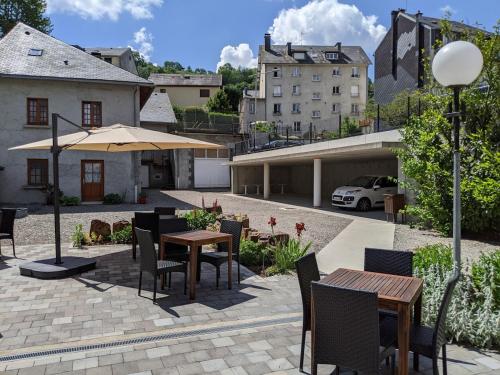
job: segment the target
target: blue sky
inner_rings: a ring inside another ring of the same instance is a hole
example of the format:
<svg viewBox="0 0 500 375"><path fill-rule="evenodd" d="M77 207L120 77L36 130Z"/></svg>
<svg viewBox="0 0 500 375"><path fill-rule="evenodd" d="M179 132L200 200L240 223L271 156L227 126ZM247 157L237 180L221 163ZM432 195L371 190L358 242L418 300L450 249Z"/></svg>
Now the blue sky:
<svg viewBox="0 0 500 375"><path fill-rule="evenodd" d="M361 44L370 56L390 23L390 10L405 6L410 13L419 9L427 16L442 17L444 10L451 11L452 19L465 21L470 24L479 23L491 31L500 15L500 0L398 0L355 0L209 0L95 0L91 3L78 0L48 0L48 12L54 25L53 36L69 43L84 46L130 46L143 51L150 61L161 64L165 60L178 61L185 66L199 67L215 70L218 63L230 62L234 65L250 66L254 64L258 45L262 44L263 34L270 29L275 42L283 43L287 41L322 44L332 44L339 40L346 44Z"/></svg>

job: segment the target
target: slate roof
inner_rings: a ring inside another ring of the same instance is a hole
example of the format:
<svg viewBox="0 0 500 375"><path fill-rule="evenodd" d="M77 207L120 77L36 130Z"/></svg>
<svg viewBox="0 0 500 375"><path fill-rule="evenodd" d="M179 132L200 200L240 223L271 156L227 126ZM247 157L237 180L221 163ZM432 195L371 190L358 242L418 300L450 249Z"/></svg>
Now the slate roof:
<svg viewBox="0 0 500 375"><path fill-rule="evenodd" d="M271 51L265 51L264 45L259 45L259 62L266 64L334 64L371 64L371 61L362 48L358 46L341 46L341 55L338 60L332 60L326 59L325 52L338 52L338 47L334 46L293 45L292 44L292 56L288 55L287 52L287 45L271 45ZM295 52L306 52L306 59L296 60L293 56Z"/></svg>
<svg viewBox="0 0 500 375"><path fill-rule="evenodd" d="M143 86L152 86L152 83L138 76L95 57L90 54L43 33L22 23L18 23L13 29L0 40L0 77L10 77L40 79L54 79L76 81L94 81L124 84L133 84ZM28 56L30 49L38 49L43 51L40 56Z"/></svg>
<svg viewBox="0 0 500 375"><path fill-rule="evenodd" d="M166 123L177 123L177 121L169 97L167 93L153 92L146 103L142 109L140 113L140 121L143 122Z"/></svg>
<svg viewBox="0 0 500 375"><path fill-rule="evenodd" d="M151 81L157 86L189 86L218 87L222 86L222 76L217 74L191 74L187 73L183 74L175 74L153 73L147 78Z"/></svg>
<svg viewBox="0 0 500 375"><path fill-rule="evenodd" d="M85 52L89 53L93 53L95 52L100 53L104 56L120 56L129 51L130 50L129 48L125 48L95 47L87 47L83 48Z"/></svg>
<svg viewBox="0 0 500 375"><path fill-rule="evenodd" d="M477 27L471 26L458 21L448 20L450 24L452 32L460 33L464 33L466 31L478 32L479 31L485 32L486 34L490 33ZM434 29L441 29L441 22L443 19L425 16L421 15L420 19L422 23ZM416 21L416 14L402 13L410 18L414 21Z"/></svg>

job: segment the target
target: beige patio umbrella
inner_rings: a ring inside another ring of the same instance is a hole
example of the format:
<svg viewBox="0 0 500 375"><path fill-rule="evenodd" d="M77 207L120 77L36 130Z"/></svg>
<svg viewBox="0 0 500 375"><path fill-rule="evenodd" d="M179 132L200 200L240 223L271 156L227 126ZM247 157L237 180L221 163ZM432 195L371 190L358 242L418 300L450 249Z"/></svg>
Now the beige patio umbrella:
<svg viewBox="0 0 500 375"><path fill-rule="evenodd" d="M110 126L97 128L61 136L57 138L58 146L65 150L95 151L108 152L122 152L154 150L177 149L210 148L222 148L223 146L203 141L162 132L154 131L138 127L133 127L120 124ZM53 144L53 137L45 140L35 142L11 148L8 150L48 150L52 148Z"/></svg>

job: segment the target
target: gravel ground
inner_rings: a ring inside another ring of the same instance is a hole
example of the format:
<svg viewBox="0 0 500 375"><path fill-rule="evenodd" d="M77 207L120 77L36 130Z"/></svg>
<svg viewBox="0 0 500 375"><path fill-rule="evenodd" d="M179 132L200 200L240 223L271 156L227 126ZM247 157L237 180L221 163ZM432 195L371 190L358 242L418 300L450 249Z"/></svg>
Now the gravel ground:
<svg viewBox="0 0 500 375"><path fill-rule="evenodd" d="M196 206L201 206L202 197L204 197L206 205L211 205L216 198L221 205L225 213L246 213L250 219L250 227L262 230L269 230L267 223L270 216L276 217L277 223L276 230L285 232L295 235L295 222L305 222L306 230L303 235L304 241L313 241L313 251L319 251L348 225L351 220L300 209L287 209L262 201L257 200L253 201L228 195L224 193L187 191L151 191L148 198L149 202L145 205L126 204L109 206L105 205L82 205L74 207L61 207L61 236L62 242L69 242L75 225L82 223L85 231L89 231L91 219L97 219L112 223L119 220L130 220L134 212L152 210L155 205L174 206L182 210L189 210ZM25 218L16 220L15 227L16 244L22 245L29 244L41 244L54 243L54 236L52 207L41 206ZM4 252L8 252L8 241L3 241Z"/></svg>
<svg viewBox="0 0 500 375"><path fill-rule="evenodd" d="M452 243L452 238L443 237L437 232L425 230L420 230L415 228L411 228L407 225L397 224L395 230L394 249L407 249L414 250L415 248L431 244L441 243L451 245ZM480 256L481 252L490 252L500 250L500 243L491 243L474 240L462 239L461 243L462 255L463 259L476 259Z"/></svg>

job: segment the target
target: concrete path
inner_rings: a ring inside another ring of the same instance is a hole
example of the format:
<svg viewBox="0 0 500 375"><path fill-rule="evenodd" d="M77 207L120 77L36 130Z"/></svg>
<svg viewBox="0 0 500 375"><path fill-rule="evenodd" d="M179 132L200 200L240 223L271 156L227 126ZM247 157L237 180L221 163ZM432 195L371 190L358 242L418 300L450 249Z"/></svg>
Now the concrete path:
<svg viewBox="0 0 500 375"><path fill-rule="evenodd" d="M339 268L363 269L364 257L364 247L370 247L392 249L393 245L395 228L395 224L371 220L354 220L338 235L317 254L318 264L321 272L330 273Z"/></svg>

